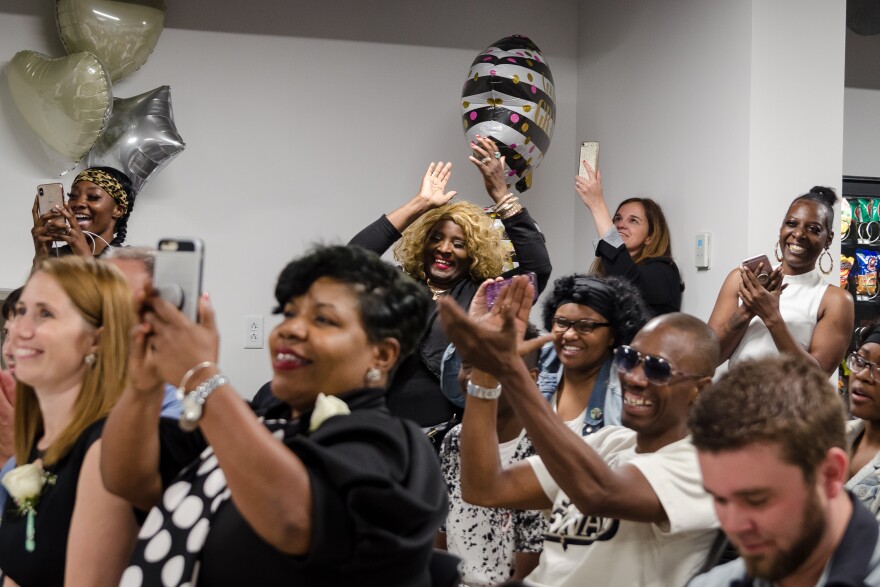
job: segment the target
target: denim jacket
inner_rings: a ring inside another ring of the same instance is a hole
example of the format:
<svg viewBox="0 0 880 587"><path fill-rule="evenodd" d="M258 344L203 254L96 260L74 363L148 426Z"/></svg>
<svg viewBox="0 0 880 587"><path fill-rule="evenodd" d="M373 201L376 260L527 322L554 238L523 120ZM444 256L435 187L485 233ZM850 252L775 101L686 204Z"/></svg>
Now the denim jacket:
<svg viewBox="0 0 880 587"><path fill-rule="evenodd" d="M874 516L880 519L880 453L877 453L871 461L863 467L845 484L845 488L849 490ZM864 431L865 425L863 420L858 419L847 422L847 442L850 450Z"/></svg>

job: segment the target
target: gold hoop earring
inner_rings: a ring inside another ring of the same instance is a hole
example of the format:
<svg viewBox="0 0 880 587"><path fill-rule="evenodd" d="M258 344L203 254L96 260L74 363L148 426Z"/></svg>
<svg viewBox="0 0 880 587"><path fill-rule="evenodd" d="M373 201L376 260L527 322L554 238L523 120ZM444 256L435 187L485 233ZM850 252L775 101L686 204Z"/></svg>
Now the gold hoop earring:
<svg viewBox="0 0 880 587"><path fill-rule="evenodd" d="M819 259L819 263L818 263L820 270L824 275L828 275L832 272L833 266L833 258L830 253L827 247L823 252ZM822 261L826 254L829 261L829 266L827 270L822 267Z"/></svg>
<svg viewBox="0 0 880 587"><path fill-rule="evenodd" d="M778 240L777 240L774 251L775 255L777 261L782 262L783 260L782 254Z"/></svg>

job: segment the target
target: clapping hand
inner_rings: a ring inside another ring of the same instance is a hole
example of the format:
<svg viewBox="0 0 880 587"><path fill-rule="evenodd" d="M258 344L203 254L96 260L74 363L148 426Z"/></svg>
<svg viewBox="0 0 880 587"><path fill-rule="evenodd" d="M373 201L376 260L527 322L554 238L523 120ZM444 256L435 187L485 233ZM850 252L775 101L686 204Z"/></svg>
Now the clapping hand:
<svg viewBox="0 0 880 587"><path fill-rule="evenodd" d="M749 313L757 316L765 321L779 315L779 298L783 291L787 288L787 284L782 284L781 266L771 272L766 287L759 282L757 276L749 269L744 267L740 269L741 275L741 282L738 292L738 296Z"/></svg>

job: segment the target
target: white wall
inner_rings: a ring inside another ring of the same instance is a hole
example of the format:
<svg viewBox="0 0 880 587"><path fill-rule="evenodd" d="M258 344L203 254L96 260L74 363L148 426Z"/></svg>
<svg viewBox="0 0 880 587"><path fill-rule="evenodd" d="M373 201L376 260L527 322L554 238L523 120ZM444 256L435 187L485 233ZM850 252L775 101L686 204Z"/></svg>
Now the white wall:
<svg viewBox="0 0 880 587"><path fill-rule="evenodd" d="M472 46L430 46L198 31L166 28L146 65L113 88L117 96L129 97L164 84L171 85L176 122L188 148L142 191L129 224L128 242L151 244L163 236L198 236L206 240L206 288L212 294L223 337L221 365L243 395L250 395L271 376L266 350L243 350L245 314L266 314L266 330L274 323L270 316L274 281L282 266L312 242L344 242L361 227L414 195L429 160L453 160L455 169L452 186L465 199L488 204L478 173L472 169L460 121L460 91L472 59L489 43L514 32L530 36L541 47L551 67L557 87L558 119L552 147L535 175L532 189L522 197L547 235L557 274L571 271L572 245L571 210L555 204L570 193L571 152L575 143L576 45L575 1L551 0L538 7L523 1L508 3L502 12L488 5L478 9L463 0L444 6L448 14L471 14L472 19L447 18L443 26L454 27L457 42L469 37ZM0 287L17 287L26 278L33 253L29 232L34 185L48 181L58 171L17 112L5 81L0 81L0 169L4 178L4 213L0 218ZM63 53L48 15L0 13L0 66L21 49L32 49L59 57ZM434 42L441 38L434 21L412 18L408 36L423 30ZM346 19L369 31L371 14L365 6L362 17ZM396 3L405 13L408 2Z"/></svg>
<svg viewBox="0 0 880 587"><path fill-rule="evenodd" d="M816 183L839 187L841 171L844 21L844 4L810 0L731 2L696 0L668 0L662 3L645 0L601 1L579 11L578 139L602 142L600 159L609 207L632 195L650 195L662 205L671 226L674 254L687 284L682 310L707 320L724 277L746 257L761 253L770 255L780 222L790 200ZM576 227L577 264L585 267L592 255L589 243L597 235L585 210L578 204ZM693 262L695 233L712 232L712 265L709 271L696 271ZM822 30L821 43L807 42L810 30Z"/></svg>
<svg viewBox="0 0 880 587"><path fill-rule="evenodd" d="M875 177L880 176L880 91L854 88L845 88L844 109L843 173L847 175Z"/></svg>

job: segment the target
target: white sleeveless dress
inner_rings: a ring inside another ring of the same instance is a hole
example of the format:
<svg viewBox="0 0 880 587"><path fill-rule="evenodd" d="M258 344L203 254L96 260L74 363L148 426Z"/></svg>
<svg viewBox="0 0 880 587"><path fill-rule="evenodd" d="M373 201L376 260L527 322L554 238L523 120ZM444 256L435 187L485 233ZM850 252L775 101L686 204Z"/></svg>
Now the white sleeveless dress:
<svg viewBox="0 0 880 587"><path fill-rule="evenodd" d="M817 323L819 306L824 295L830 285L823 279L817 268L812 271L801 275L783 275L783 284L789 285L782 293L779 301L780 313L787 327L794 337L805 350L809 349L815 327ZM757 316L752 319L740 344L730 357L729 366L732 366L745 359L758 358L775 355L779 352L769 331L761 319Z"/></svg>

